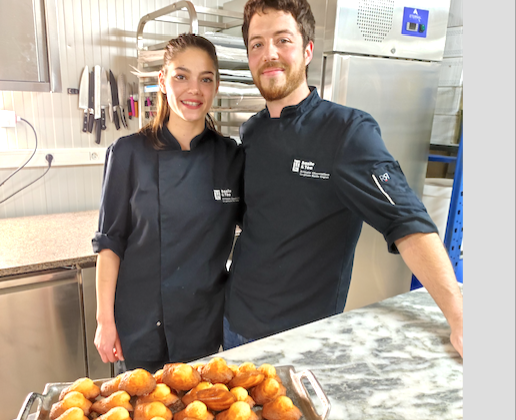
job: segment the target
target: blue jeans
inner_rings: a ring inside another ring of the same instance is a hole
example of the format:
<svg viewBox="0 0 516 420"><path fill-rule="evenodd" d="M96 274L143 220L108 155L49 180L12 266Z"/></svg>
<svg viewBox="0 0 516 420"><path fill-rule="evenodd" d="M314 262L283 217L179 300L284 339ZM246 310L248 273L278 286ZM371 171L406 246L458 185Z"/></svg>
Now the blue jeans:
<svg viewBox="0 0 516 420"><path fill-rule="evenodd" d="M254 341L255 340L245 338L239 334L234 332L230 330L229 322L226 317L224 317L223 324L223 349L226 350Z"/></svg>

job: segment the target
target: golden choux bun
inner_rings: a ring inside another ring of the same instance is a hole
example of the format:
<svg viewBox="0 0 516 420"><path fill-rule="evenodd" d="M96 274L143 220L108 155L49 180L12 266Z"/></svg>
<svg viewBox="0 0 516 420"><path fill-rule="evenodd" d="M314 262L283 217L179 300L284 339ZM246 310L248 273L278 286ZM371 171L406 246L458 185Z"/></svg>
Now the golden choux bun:
<svg viewBox="0 0 516 420"><path fill-rule="evenodd" d="M263 373L265 378L272 378L276 380L280 383L282 383L282 382L278 375L274 366L270 364L262 364L258 369L259 372Z"/></svg>
<svg viewBox="0 0 516 420"><path fill-rule="evenodd" d="M209 411L206 405L200 401L196 400L187 405L184 409L178 412L174 415L174 420L184 420L188 419L203 420L213 420L214 418L213 414Z"/></svg>
<svg viewBox="0 0 516 420"><path fill-rule="evenodd" d="M259 384L251 390L251 395L255 402L260 405L263 405L268 402L273 400L279 396L286 395L286 388L275 379L271 378L266 378Z"/></svg>
<svg viewBox="0 0 516 420"><path fill-rule="evenodd" d="M259 384L265 378L264 374L258 371L253 363L249 362L245 362L240 365L237 372L233 378L228 384L230 389L236 387L242 387L246 389L249 389Z"/></svg>
<svg viewBox="0 0 516 420"><path fill-rule="evenodd" d="M107 381L102 384L100 388L101 390L100 395L104 397L106 397L119 390L118 388L121 380L124 374L123 373L118 375L114 378Z"/></svg>
<svg viewBox="0 0 516 420"><path fill-rule="evenodd" d="M210 360L207 364L202 367L201 372L202 380L210 382L214 384L219 383L227 384L234 376L233 372L227 365L226 361L219 357L215 357Z"/></svg>
<svg viewBox="0 0 516 420"><path fill-rule="evenodd" d="M198 371L194 369L191 365L182 363L173 363L164 365L163 382L171 388L175 390L187 391L198 385L201 381L201 376Z"/></svg>
<svg viewBox="0 0 516 420"><path fill-rule="evenodd" d="M213 386L213 387L208 388L197 392L197 399L205 404L210 409L216 411L222 411L227 409L236 401L236 397L232 393L227 390L220 387Z"/></svg>
<svg viewBox="0 0 516 420"><path fill-rule="evenodd" d="M231 405L228 409L216 415L216 420L258 420L258 416L252 411L250 406L246 403L242 401L237 401Z"/></svg>
<svg viewBox="0 0 516 420"><path fill-rule="evenodd" d="M262 414L263 418L269 420L299 420L302 414L300 410L295 406L290 398L286 396L279 396L273 400L263 405Z"/></svg>
<svg viewBox="0 0 516 420"><path fill-rule="evenodd" d="M117 391L105 398L94 402L90 410L100 414L106 414L111 408L118 407L122 407L129 411L133 411L133 407L130 402L131 396L125 391Z"/></svg>
<svg viewBox="0 0 516 420"><path fill-rule="evenodd" d="M160 369L153 374L155 375L153 375L157 383L162 383L163 369Z"/></svg>
<svg viewBox="0 0 516 420"><path fill-rule="evenodd" d="M134 420L150 420L155 417L161 417L167 420L172 420L173 416L172 412L162 403L157 401L146 403L136 405L134 413Z"/></svg>
<svg viewBox="0 0 516 420"><path fill-rule="evenodd" d="M124 408L122 407L115 407L111 409L106 413L96 418L98 419L95 420L128 420L130 419L130 415L128 411Z"/></svg>
<svg viewBox="0 0 516 420"><path fill-rule="evenodd" d="M87 399L92 400L96 399L100 394L100 389L90 378L84 377L76 380L69 386L64 389L61 393L59 397L59 402L63 399L66 394L72 391L76 391L82 393Z"/></svg>
<svg viewBox="0 0 516 420"><path fill-rule="evenodd" d="M189 405L192 402L196 400L197 393L201 390L209 388L213 386L211 383L207 382L200 382L197 386L193 388L182 397L181 400L185 406Z"/></svg>
<svg viewBox="0 0 516 420"><path fill-rule="evenodd" d="M124 373L120 381L118 389L121 390L126 391L129 395L134 396L139 396L150 393L154 390L157 384L156 380L152 374L145 369L137 368L138 369L131 370Z"/></svg>
<svg viewBox="0 0 516 420"><path fill-rule="evenodd" d="M57 420L90 420L84 414L84 413L81 408L76 407L72 407L67 410L56 419Z"/></svg>
<svg viewBox="0 0 516 420"><path fill-rule="evenodd" d="M169 388L166 384L162 383L158 383L155 388L151 393L143 395L137 398L136 405L148 402L158 401L163 403L167 407L172 405L179 401L178 395Z"/></svg>
<svg viewBox="0 0 516 420"><path fill-rule="evenodd" d="M235 387L231 389L230 390L230 391L235 397L237 401L242 401L248 403L251 408L255 405L255 402L246 389L242 387Z"/></svg>
<svg viewBox="0 0 516 420"><path fill-rule="evenodd" d="M54 420L61 415L70 408L75 407L81 408L85 415L88 416L92 405L92 402L87 399L83 394L77 391L71 391L64 396L63 400L56 402L58 403L53 404L49 416L50 420Z"/></svg>

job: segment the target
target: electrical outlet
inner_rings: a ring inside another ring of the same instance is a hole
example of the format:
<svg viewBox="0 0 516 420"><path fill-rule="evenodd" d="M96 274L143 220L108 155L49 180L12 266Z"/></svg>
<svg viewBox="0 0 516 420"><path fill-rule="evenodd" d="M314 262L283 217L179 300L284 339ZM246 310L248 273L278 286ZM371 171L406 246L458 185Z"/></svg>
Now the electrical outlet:
<svg viewBox="0 0 516 420"><path fill-rule="evenodd" d="M0 127L3 128L8 128L15 127L16 125L16 115L14 111L6 110L0 110Z"/></svg>

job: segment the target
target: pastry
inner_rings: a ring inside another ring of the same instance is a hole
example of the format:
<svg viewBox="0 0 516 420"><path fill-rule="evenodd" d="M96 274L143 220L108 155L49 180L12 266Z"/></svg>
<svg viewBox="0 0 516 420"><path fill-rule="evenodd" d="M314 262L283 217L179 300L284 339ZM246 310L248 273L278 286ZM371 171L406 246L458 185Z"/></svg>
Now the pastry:
<svg viewBox="0 0 516 420"><path fill-rule="evenodd" d="M133 411L133 407L130 402L131 396L125 391L116 391L108 397L101 399L93 403L90 410L100 414L106 414L111 408L118 407L122 407L129 411Z"/></svg>
<svg viewBox="0 0 516 420"><path fill-rule="evenodd" d="M228 383L229 389L236 387L242 387L248 389L257 385L264 380L264 374L260 372L256 369L255 365L250 362L245 362L239 366L238 370L235 375L233 379Z"/></svg>
<svg viewBox="0 0 516 420"><path fill-rule="evenodd" d="M255 402L260 405L263 405L268 402L273 400L279 396L286 395L286 388L275 379L271 378L265 378L261 383L254 387L251 391L251 395Z"/></svg>
<svg viewBox="0 0 516 420"><path fill-rule="evenodd" d="M129 395L134 396L139 396L150 393L155 389L156 385L156 380L153 375L144 369L138 368L137 369L131 370L124 373L120 381L118 388L120 390L126 391Z"/></svg>
<svg viewBox="0 0 516 420"><path fill-rule="evenodd" d="M128 411L125 408L121 407L115 407L111 409L106 413L96 418L98 419L95 420L130 420L130 416Z"/></svg>
<svg viewBox="0 0 516 420"><path fill-rule="evenodd" d="M250 406L246 403L242 401L238 401L234 403L226 410L216 415L216 420L258 420L258 416L252 411Z"/></svg>
<svg viewBox="0 0 516 420"><path fill-rule="evenodd" d="M200 401L196 400L187 405L184 409L178 412L174 415L174 420L184 420L188 419L203 420L214 420L214 416L208 409L206 405Z"/></svg>
<svg viewBox="0 0 516 420"><path fill-rule="evenodd" d="M84 414L84 413L81 408L76 407L72 407L67 410L56 419L57 420L90 420Z"/></svg>
<svg viewBox="0 0 516 420"><path fill-rule="evenodd" d="M114 378L107 381L102 384L100 388L101 392L100 393L101 396L106 397L119 390L118 388L119 386L120 381L123 375L123 374L124 373L120 374Z"/></svg>
<svg viewBox="0 0 516 420"><path fill-rule="evenodd" d="M226 389L220 387L214 386L198 391L196 395L197 400L202 402L210 409L216 411L222 411L227 409L236 401L236 397L230 392Z"/></svg>
<svg viewBox="0 0 516 420"><path fill-rule="evenodd" d="M181 399L184 405L186 406L192 402L197 399L196 396L198 391L202 390L203 389L209 388L213 386L211 383L207 382L200 382L197 386L193 388L184 395Z"/></svg>
<svg viewBox="0 0 516 420"><path fill-rule="evenodd" d="M72 391L76 391L82 393L87 399L92 400L96 399L100 394L100 388L89 378L86 377L78 379L69 386L63 389L59 397L59 402L63 399L66 394Z"/></svg>
<svg viewBox="0 0 516 420"><path fill-rule="evenodd" d="M84 415L88 416L92 405L92 402L87 399L83 394L77 391L72 391L64 396L63 400L57 402L52 405L49 416L49 420L54 420L64 413L68 409L73 407L77 407L81 409L84 413Z"/></svg>
<svg viewBox="0 0 516 420"><path fill-rule="evenodd" d="M182 363L174 363L164 365L163 382L171 388L175 390L187 391L198 385L201 381L201 376L198 371L194 369L191 365Z"/></svg>
<svg viewBox="0 0 516 420"><path fill-rule="evenodd" d="M136 405L134 413L134 420L150 420L155 417L161 417L167 420L172 420L173 416L171 410L166 407L163 403L156 401L152 402Z"/></svg>
<svg viewBox="0 0 516 420"><path fill-rule="evenodd" d="M221 383L225 384L229 383L234 376L233 372L227 365L225 360L219 357L216 357L211 359L208 363L201 368L201 376L203 381L207 381L213 383Z"/></svg>
<svg viewBox="0 0 516 420"><path fill-rule="evenodd" d="M242 387L235 387L231 389L230 390L230 391L235 397L237 401L242 401L248 403L251 408L256 404L252 397L251 397L246 389Z"/></svg>
<svg viewBox="0 0 516 420"><path fill-rule="evenodd" d="M289 397L285 396L279 396L273 400L264 404L263 406L262 413L263 418L269 420L299 420L302 414L300 410L294 405Z"/></svg>
<svg viewBox="0 0 516 420"><path fill-rule="evenodd" d="M158 401L163 403L166 407L173 405L180 400L179 399L178 395L169 388L166 384L162 383L158 383L155 388L151 393L143 395L137 398L136 405L148 402Z"/></svg>
<svg viewBox="0 0 516 420"><path fill-rule="evenodd" d="M262 364L258 369L258 371L264 374L265 378L271 378L275 379L280 383L282 382L278 375L274 366L269 364Z"/></svg>
<svg viewBox="0 0 516 420"><path fill-rule="evenodd" d="M156 380L157 383L162 383L163 381L162 382L163 369L160 369L153 374L155 375L153 375Z"/></svg>

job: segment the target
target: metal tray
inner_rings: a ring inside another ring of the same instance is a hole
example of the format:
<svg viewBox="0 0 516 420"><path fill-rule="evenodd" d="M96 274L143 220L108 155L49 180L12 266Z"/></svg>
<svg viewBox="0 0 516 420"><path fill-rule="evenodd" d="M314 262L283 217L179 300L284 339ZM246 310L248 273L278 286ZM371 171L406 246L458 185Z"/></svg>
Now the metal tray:
<svg viewBox="0 0 516 420"><path fill-rule="evenodd" d="M300 372L295 372L294 366L287 365L283 366L276 366L276 371L287 391L287 395L300 410L303 415L300 420L327 420L331 406L329 401L318 381L310 370L304 370ZM49 415L52 405L57 402L60 394L63 389L72 384L72 382L65 383L50 383L46 384L43 394L33 392L28 395L20 411L16 420L49 420ZM322 407L322 413L318 414L308 391L303 383L304 377L311 385ZM95 384L100 387L105 382L113 378L93 380ZM39 404L36 414L29 414L33 405L37 400Z"/></svg>

